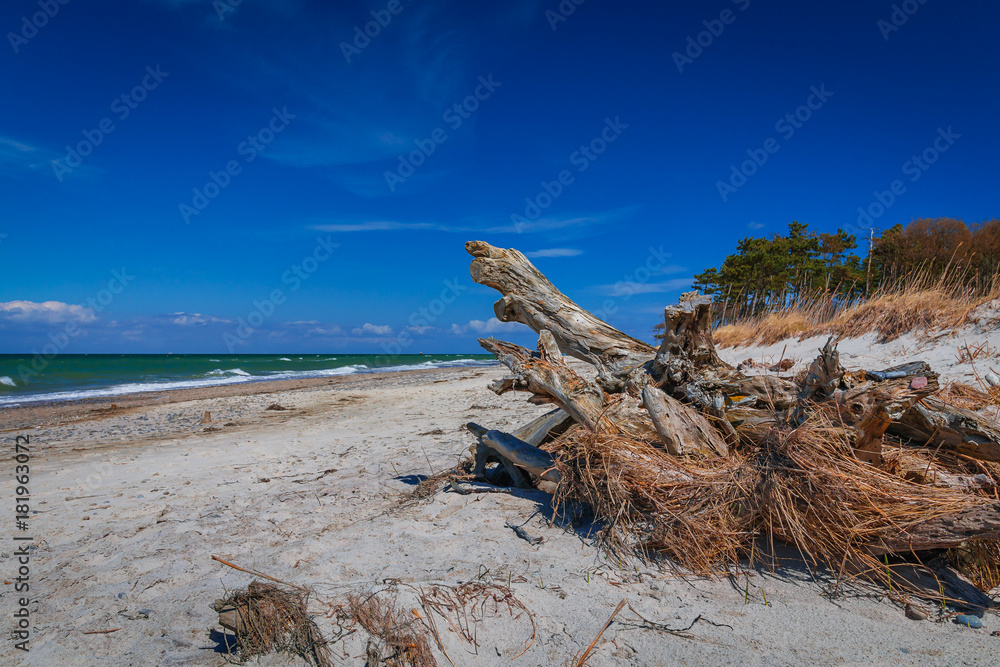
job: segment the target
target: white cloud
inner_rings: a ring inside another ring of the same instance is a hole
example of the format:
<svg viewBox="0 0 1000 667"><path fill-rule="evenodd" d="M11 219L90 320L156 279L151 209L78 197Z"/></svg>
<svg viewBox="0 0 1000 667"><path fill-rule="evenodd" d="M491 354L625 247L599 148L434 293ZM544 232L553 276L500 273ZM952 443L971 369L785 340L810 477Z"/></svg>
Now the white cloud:
<svg viewBox="0 0 1000 667"><path fill-rule="evenodd" d="M307 330L306 334L311 335L325 337L342 335L343 331L338 325L331 325L329 326L318 326Z"/></svg>
<svg viewBox="0 0 1000 667"><path fill-rule="evenodd" d="M357 223L348 223L326 224L313 226L312 229L319 231L332 232L354 232L407 230L411 229L422 230L453 231L449 228L429 223L404 223L392 221L369 221Z"/></svg>
<svg viewBox="0 0 1000 667"><path fill-rule="evenodd" d="M406 330L416 333L418 335L424 335L428 333L436 330L436 328L432 326L407 326Z"/></svg>
<svg viewBox="0 0 1000 667"><path fill-rule="evenodd" d="M765 227L764 223L760 223L753 221L752 221L748 223L747 228L756 230Z"/></svg>
<svg viewBox="0 0 1000 667"><path fill-rule="evenodd" d="M571 248L552 248L548 249L541 249L536 251L524 252L525 256L529 258L545 258L568 257L577 256L583 254L583 250Z"/></svg>
<svg viewBox="0 0 1000 667"><path fill-rule="evenodd" d="M490 334L515 330L519 329L522 325L516 322L502 322L494 317L486 321L478 320L471 320L465 325L451 324L451 333L460 335L470 332L477 334Z"/></svg>
<svg viewBox="0 0 1000 667"><path fill-rule="evenodd" d="M455 233L526 234L614 223L620 221L633 214L638 207L630 206L617 209L597 212L592 215L560 218L540 218L536 220L501 225L489 224L492 219L478 218L468 218L452 224L416 221L404 222L393 220L337 220L330 222L318 220L309 228L313 230L337 233L419 230ZM564 252L568 254L535 255L541 257L573 256L582 252L573 249L556 249L536 251L538 252Z"/></svg>
<svg viewBox="0 0 1000 667"><path fill-rule="evenodd" d="M366 323L361 327L352 329L353 335L391 335L393 332L392 328L388 325L374 325L370 323Z"/></svg>
<svg viewBox="0 0 1000 667"><path fill-rule="evenodd" d="M671 292L688 288L693 282L693 278L679 278L661 282L652 282L642 283L631 281L623 281L610 285L599 285L594 288L600 293L611 296L618 297L638 294L661 293Z"/></svg>
<svg viewBox="0 0 1000 667"><path fill-rule="evenodd" d="M204 326L210 324L231 324L231 320L219 318L212 316L203 315L199 313L192 313L178 312L170 315L170 323L181 326Z"/></svg>
<svg viewBox="0 0 1000 667"><path fill-rule="evenodd" d="M0 322L4 321L28 324L36 323L55 324L75 322L79 324L86 324L96 321L97 317L92 309L77 305L56 301L36 302L21 300L6 302L0 302Z"/></svg>

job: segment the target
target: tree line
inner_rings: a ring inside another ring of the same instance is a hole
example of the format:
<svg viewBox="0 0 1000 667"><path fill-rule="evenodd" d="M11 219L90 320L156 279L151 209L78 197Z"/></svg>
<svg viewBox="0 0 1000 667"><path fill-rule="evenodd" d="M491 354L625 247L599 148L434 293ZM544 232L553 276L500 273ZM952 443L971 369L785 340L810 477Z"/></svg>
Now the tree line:
<svg viewBox="0 0 1000 667"><path fill-rule="evenodd" d="M813 232L806 224L793 221L784 235L776 234L766 238L744 238L738 242L736 252L727 256L721 265L696 274L693 287L714 297L719 306L721 319L731 321L825 298L835 304L853 303L879 291L896 290L943 281L951 287L959 284L983 293L993 287L1000 265L1000 220L996 219L974 224L951 218L922 218L881 231L874 230L862 239L839 228L835 233ZM863 246L864 257L858 255L859 243Z"/></svg>

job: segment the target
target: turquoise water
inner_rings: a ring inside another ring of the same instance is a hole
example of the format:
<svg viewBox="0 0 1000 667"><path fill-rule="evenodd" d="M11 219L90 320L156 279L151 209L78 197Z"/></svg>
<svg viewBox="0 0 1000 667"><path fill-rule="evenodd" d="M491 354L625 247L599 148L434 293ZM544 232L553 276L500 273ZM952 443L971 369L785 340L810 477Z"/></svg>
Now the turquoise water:
<svg viewBox="0 0 1000 667"><path fill-rule="evenodd" d="M497 363L491 355L395 355L324 354L228 355L213 354L129 355L91 354L83 355L58 355L48 360L40 356L0 354L0 407L50 400L69 400L143 392L270 380L318 377L399 370L415 370L459 366L485 366Z"/></svg>

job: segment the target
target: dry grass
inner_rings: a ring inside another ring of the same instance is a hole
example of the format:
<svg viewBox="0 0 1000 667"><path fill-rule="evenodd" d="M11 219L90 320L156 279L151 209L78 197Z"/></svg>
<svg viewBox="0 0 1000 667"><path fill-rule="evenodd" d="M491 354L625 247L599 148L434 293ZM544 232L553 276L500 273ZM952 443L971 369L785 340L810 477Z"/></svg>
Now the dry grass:
<svg viewBox="0 0 1000 667"><path fill-rule="evenodd" d="M937 394L940 399L952 405L973 411L977 411L992 407L1000 407L1000 389L990 387L986 385L982 388L977 388L967 384L953 381Z"/></svg>
<svg viewBox="0 0 1000 667"><path fill-rule="evenodd" d="M436 667L437 663L430 649L426 630L415 615L407 613L399 608L394 598L385 598L385 591L364 596L348 595L347 611L349 618L361 626L370 637L366 651L369 665L385 664L390 667Z"/></svg>
<svg viewBox="0 0 1000 667"><path fill-rule="evenodd" d="M959 548L949 550L947 554L948 561L957 569L967 576L978 589L985 591L990 591L1000 585L1000 542L992 541L979 541L968 543Z"/></svg>
<svg viewBox="0 0 1000 667"><path fill-rule="evenodd" d="M830 333L840 338L852 338L875 332L881 342L892 341L909 332L956 329L969 322L969 313L987 302L1000 298L1000 289L995 282L992 289L984 293L958 286L950 287L940 284L927 285L915 281L901 288L881 290L866 300L841 307L834 307L827 298L727 324L716 329L713 335L717 346L733 347L757 344L768 345L793 337L801 339Z"/></svg>
<svg viewBox="0 0 1000 667"><path fill-rule="evenodd" d="M237 657L241 662L273 652L284 652L297 655L316 667L332 667L326 643L318 628L306 611L307 595L304 591L286 589L273 584L254 581L245 589L238 590L215 604L218 611L232 606L237 610L236 636L238 644Z"/></svg>
<svg viewBox="0 0 1000 667"><path fill-rule="evenodd" d="M906 531L908 527L942 515L964 511L988 502L987 498L958 490L921 485L857 460L847 433L820 412L800 427L775 427L760 445L733 451L725 458L686 462L669 456L653 443L613 435L578 432L564 437L558 466L564 478L558 498L585 501L605 523L600 539L612 552L633 551L664 555L688 572L707 574L727 572L743 563L752 568L761 557L760 544L772 554L775 539L794 546L812 567L824 566L843 579L858 577L884 584L890 568L918 566L904 558L889 564L869 554L867 547Z"/></svg>

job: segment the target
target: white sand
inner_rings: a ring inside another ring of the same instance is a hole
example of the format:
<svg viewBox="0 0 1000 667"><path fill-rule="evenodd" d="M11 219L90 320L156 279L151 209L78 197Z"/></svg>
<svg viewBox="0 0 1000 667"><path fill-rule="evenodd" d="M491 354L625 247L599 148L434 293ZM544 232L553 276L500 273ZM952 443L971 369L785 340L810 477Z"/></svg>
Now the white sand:
<svg viewBox="0 0 1000 667"><path fill-rule="evenodd" d="M353 590L374 590L389 577L414 586L484 579L510 585L537 620L537 638L529 651L512 663L531 635L527 618L489 617L478 630L478 656L438 619L448 653L458 665L563 665L587 646L623 597L645 618L682 629L699 615L726 628L699 621L685 638L636 627L636 616L626 608L596 646L589 665L733 664L996 665L1000 656L999 617L987 614L984 630L907 619L899 608L865 590L830 600L801 563L791 560L781 570L731 582L687 579L645 567L615 568L587 539L586 530L550 526L548 496L540 493L468 495L445 492L393 513L413 476L454 465L474 440L461 426L469 420L500 429L522 423L543 410L518 397L497 397L485 388L501 369L457 369L386 387L340 385L261 396L217 398L142 408L112 419L3 433L31 435L35 537L31 609L35 627L29 665L224 665L212 601L254 579L211 560L211 554L317 590L328 600ZM239 409L245 424L207 433L197 423L206 408L216 414ZM364 665L364 641L357 634L335 648L339 664ZM504 526L511 520L546 541L533 547ZM0 654L2 664L21 664L24 658L7 645ZM4 585L1 605L7 615L14 605L13 585ZM298 410L265 414L263 408L276 400ZM305 664L301 660L269 656L260 665ZM417 608L411 589L401 587L400 603ZM7 538L3 554L9 573L12 540ZM319 625L328 635L332 621L320 616ZM120 627L112 634L81 633ZM435 647L439 664L449 664Z"/></svg>

